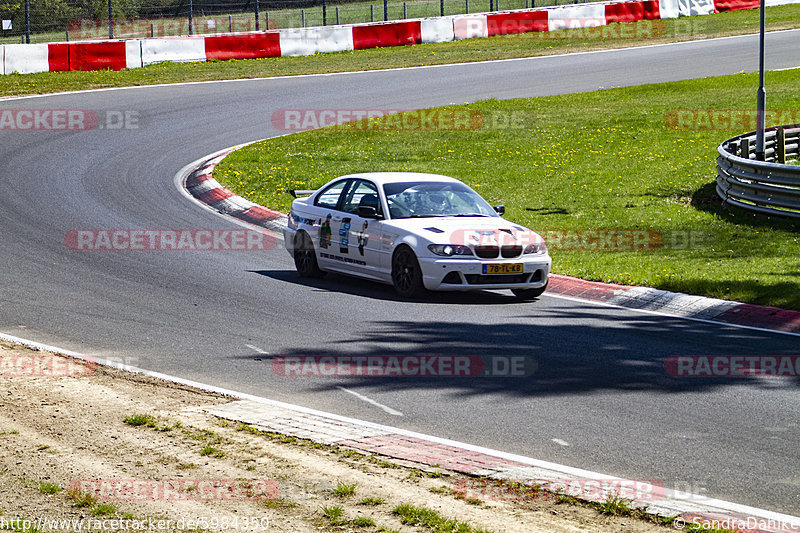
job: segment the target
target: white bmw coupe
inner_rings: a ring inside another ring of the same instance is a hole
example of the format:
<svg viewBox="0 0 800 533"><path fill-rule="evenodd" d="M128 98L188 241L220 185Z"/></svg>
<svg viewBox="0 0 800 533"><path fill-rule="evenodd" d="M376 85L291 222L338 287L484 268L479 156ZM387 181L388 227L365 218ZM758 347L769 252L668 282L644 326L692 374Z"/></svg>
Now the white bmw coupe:
<svg viewBox="0 0 800 533"><path fill-rule="evenodd" d="M434 174L385 172L347 175L337 178L315 191L289 191L295 196L284 232L286 248L293 257L297 271L302 277L319 277L329 270L391 284L402 298L417 298L427 290L450 291L509 289L519 298L527 300L540 296L547 287L551 261L545 242L537 233L502 218L504 206L491 206L472 189L454 178Z"/></svg>

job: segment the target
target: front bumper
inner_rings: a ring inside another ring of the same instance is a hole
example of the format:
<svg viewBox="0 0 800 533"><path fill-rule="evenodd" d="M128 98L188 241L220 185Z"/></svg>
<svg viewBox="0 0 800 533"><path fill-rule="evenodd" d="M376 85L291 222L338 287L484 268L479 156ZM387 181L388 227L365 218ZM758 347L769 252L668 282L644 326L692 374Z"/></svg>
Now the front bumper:
<svg viewBox="0 0 800 533"><path fill-rule="evenodd" d="M548 254L525 256L513 259L485 260L477 259L429 258L418 258L423 277L423 284L428 290L439 291L465 291L487 289L530 289L541 288L547 284L552 260ZM483 266L487 264L519 264L523 264L523 272L518 274L501 274L487 275L483 273Z"/></svg>

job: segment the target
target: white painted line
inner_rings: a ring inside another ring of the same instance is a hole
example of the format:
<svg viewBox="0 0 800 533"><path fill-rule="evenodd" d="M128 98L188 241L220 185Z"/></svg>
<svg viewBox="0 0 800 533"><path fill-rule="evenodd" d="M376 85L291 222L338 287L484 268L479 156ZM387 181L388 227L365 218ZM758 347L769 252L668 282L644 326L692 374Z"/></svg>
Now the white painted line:
<svg viewBox="0 0 800 533"><path fill-rule="evenodd" d="M403 416L402 413L382 404L375 401L354 391L338 386L338 388L370 404L375 406L392 415L397 416Z"/></svg>
<svg viewBox="0 0 800 533"><path fill-rule="evenodd" d="M0 101L6 101L85 93L127 90L144 90L154 88L174 87L220 83L239 83L260 82L278 80L288 80L296 78L338 76L358 75L412 70L459 67L495 63L523 61L538 61L569 56L609 53L669 46L685 46L693 44L723 40L755 37L759 34L746 34L706 39L669 43L665 43L609 49L539 56L470 62L378 69L362 71L354 71L297 75L278 76L270 77L204 81L146 85L127 87L115 87L32 95L5 97L0 97ZM788 29L767 32L771 34L800 31L800 29Z"/></svg>
<svg viewBox="0 0 800 533"><path fill-rule="evenodd" d="M567 447L570 446L568 442L565 441L560 439L555 438L550 440L553 440L551 441L561 446Z"/></svg>
<svg viewBox="0 0 800 533"><path fill-rule="evenodd" d="M771 69L774 71L786 71L791 70L800 69L800 66L793 66L795 67L791 67L776 69Z"/></svg>
<svg viewBox="0 0 800 533"><path fill-rule="evenodd" d="M249 400L263 404L330 419L394 434L432 442L438 444L475 452L539 468L556 471L560 474L596 480L614 480L619 478L607 475L500 451L466 443L360 420L252 395L146 370L100 359L95 359L99 364L128 371L230 397ZM713 507L716 512L725 511L781 522L800 528L800 518L780 513L710 498L700 495L670 490L666 490L666 496L677 501L700 502L708 507ZM0 339L71 356L81 357L80 354L13 336L0 333Z"/></svg>
<svg viewBox="0 0 800 533"><path fill-rule="evenodd" d="M246 347L249 348L254 351L258 354L269 355L269 352L267 352L255 346L249 344L245 344Z"/></svg>
<svg viewBox="0 0 800 533"><path fill-rule="evenodd" d="M543 296L591 304L599 306L625 310L635 312L684 320L688 320L725 327L732 327L762 332L786 335L800 337L800 333L769 329L752 326L730 323L708 319L704 319L670 314L658 311L626 307L615 304L590 300L586 300L574 297L556 294L552 294L545 292Z"/></svg>

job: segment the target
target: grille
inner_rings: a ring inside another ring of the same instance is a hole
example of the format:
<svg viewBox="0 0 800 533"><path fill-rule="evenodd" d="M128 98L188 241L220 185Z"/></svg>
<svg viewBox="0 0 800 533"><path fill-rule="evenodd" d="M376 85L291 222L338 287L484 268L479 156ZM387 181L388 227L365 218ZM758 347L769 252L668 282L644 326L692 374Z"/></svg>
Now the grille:
<svg viewBox="0 0 800 533"><path fill-rule="evenodd" d="M442 284L461 284L461 279L456 271L450 271L442 280Z"/></svg>
<svg viewBox="0 0 800 533"><path fill-rule="evenodd" d="M497 258L499 254L499 250L498 246L483 245L485 246L476 246L474 250L476 255L480 258L488 259L493 258Z"/></svg>
<svg viewBox="0 0 800 533"><path fill-rule="evenodd" d="M524 283L528 281L530 274L504 275L490 275L468 274L464 276L469 284L495 284Z"/></svg>
<svg viewBox="0 0 800 533"><path fill-rule="evenodd" d="M521 245L511 245L507 246L503 246L501 250L501 254L503 258L512 258L517 257L521 255L523 250Z"/></svg>

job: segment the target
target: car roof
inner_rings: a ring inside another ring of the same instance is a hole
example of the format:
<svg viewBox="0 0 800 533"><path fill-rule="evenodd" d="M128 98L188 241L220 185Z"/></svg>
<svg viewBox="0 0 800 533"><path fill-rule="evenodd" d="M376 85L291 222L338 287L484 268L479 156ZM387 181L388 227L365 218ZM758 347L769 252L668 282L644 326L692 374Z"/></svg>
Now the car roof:
<svg viewBox="0 0 800 533"><path fill-rule="evenodd" d="M461 182L455 178L443 175L427 173L405 172L371 172L367 173L352 174L339 177L335 179L354 178L362 178L370 180L379 185L390 183L416 181L443 182Z"/></svg>

